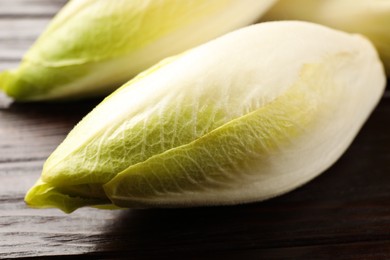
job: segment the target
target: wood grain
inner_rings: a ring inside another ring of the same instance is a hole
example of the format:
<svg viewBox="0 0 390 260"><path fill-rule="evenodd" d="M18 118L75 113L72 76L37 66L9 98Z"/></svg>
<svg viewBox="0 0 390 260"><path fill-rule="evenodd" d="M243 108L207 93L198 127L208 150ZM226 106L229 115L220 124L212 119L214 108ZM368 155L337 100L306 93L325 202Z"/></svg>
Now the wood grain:
<svg viewBox="0 0 390 260"><path fill-rule="evenodd" d="M390 95L388 91L352 145L339 161L326 172L307 185L281 197L264 202L238 206L183 209L130 210L108 211L84 208L68 215L54 209L40 210L28 208L23 201L24 194L39 176L44 161L77 122L101 100L91 100L82 102L29 104L14 103L0 94L0 258L43 259L148 259L163 258L186 259L218 259L222 258L263 259L390 259L390 125L386 123L390 117ZM22 55L46 25L50 18L66 1L55 0L0 0L0 69L16 66Z"/></svg>
<svg viewBox="0 0 390 260"><path fill-rule="evenodd" d="M34 18L40 18L44 17L51 18L59 9L61 7L68 1L66 0L0 0L0 19L7 18L19 19Z"/></svg>
<svg viewBox="0 0 390 260"><path fill-rule="evenodd" d="M0 61L5 62L18 62L26 51L33 43L38 36L46 27L50 20L49 18L27 19L16 20L16 19L0 19Z"/></svg>

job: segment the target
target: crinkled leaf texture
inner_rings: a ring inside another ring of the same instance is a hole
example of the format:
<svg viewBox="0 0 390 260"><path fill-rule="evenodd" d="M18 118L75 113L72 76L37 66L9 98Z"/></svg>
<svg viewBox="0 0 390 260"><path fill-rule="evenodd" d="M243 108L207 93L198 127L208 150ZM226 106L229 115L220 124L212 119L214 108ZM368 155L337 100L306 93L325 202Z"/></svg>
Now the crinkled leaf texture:
<svg viewBox="0 0 390 260"><path fill-rule="evenodd" d="M353 33L359 33L364 35L370 39L378 50L387 72L387 75L390 76L390 1L386 0L314 0L280 0L267 12L263 20L302 20L322 24L337 29Z"/></svg>
<svg viewBox="0 0 390 260"><path fill-rule="evenodd" d="M14 99L27 101L38 100L71 99L107 94L140 72L166 57L176 54L253 22L277 0L203 0L185 1L175 0L74 0L69 2L54 19L51 24L27 53L18 69L0 74L0 88Z"/></svg>
<svg viewBox="0 0 390 260"><path fill-rule="evenodd" d="M251 26L226 35L178 56L166 60L144 72L109 96L79 123L45 163L41 178L26 196L26 202L33 207L57 207L68 213L83 205L102 205L109 204L121 207L180 207L231 204L259 201L285 193L307 182L322 172L338 159L347 148L381 97L385 84L384 70L371 43L359 35L351 35L321 26L303 22L273 22Z"/></svg>

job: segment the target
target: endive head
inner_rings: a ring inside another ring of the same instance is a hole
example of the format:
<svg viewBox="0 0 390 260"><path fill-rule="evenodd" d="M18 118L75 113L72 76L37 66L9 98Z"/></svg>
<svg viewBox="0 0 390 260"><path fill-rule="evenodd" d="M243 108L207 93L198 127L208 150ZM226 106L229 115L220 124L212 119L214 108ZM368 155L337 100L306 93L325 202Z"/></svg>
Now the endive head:
<svg viewBox="0 0 390 260"><path fill-rule="evenodd" d="M280 0L268 11L262 19L263 21L272 20L301 20L318 23L338 29L353 33L359 33L364 35L369 38L377 49L384 64L387 72L387 76L390 76L390 1L386 0L314 0Z"/></svg>
<svg viewBox="0 0 390 260"><path fill-rule="evenodd" d="M57 207L69 212L81 206L106 204L124 207L162 207L228 204L258 201L282 194L307 182L322 172L336 161L347 148L378 101L384 89L385 76L376 52L369 41L358 35L351 35L321 26L302 22L276 22L255 25L226 35L176 57L171 58L142 73L108 97L78 124L45 163L41 178L26 196L27 203L34 207Z"/></svg>
<svg viewBox="0 0 390 260"><path fill-rule="evenodd" d="M27 101L34 100L71 99L107 94L140 72L164 58L181 52L224 34L235 29L249 24L256 20L275 0L203 0L189 1L155 0L151 1L141 0L72 0L64 8L53 20L46 30L26 54L19 68L5 73L0 77L0 89L15 99Z"/></svg>

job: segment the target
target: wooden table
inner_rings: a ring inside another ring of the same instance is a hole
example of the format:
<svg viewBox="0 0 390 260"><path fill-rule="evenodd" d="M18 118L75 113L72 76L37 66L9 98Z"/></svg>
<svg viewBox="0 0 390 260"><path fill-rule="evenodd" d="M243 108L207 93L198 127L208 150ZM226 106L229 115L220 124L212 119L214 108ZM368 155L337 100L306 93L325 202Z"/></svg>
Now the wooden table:
<svg viewBox="0 0 390 260"><path fill-rule="evenodd" d="M305 186L281 197L264 202L239 206L164 210L131 210L109 211L85 208L68 215L55 209L41 210L27 208L23 200L24 194L39 176L44 160L63 139L71 128L100 101L94 100L85 102L54 104L27 104L15 103L0 95L0 258L75 259L94 258L103 259L122 258L137 259L141 258L214 259L220 258L267 259L390 259L390 96L388 91L348 151L332 168ZM17 66L21 57L58 9L64 4L65 0L0 0L0 70Z"/></svg>

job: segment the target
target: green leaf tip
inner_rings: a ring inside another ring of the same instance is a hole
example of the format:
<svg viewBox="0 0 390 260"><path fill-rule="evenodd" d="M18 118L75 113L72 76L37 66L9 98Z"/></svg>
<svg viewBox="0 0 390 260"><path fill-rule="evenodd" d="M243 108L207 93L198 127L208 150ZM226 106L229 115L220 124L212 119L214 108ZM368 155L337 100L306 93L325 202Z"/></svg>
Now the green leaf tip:
<svg viewBox="0 0 390 260"><path fill-rule="evenodd" d="M90 206L96 206L101 208L110 209L114 209L109 200L103 196L99 198L88 196L78 194L71 190L64 188L59 187L55 187L42 181L43 180L38 180L36 184L28 191L25 197L25 201L28 206L35 208L57 208L61 210L66 213L70 213L77 209L81 207Z"/></svg>
<svg viewBox="0 0 390 260"><path fill-rule="evenodd" d="M32 85L33 79L30 73L25 73L24 66L17 69L6 71L0 72L0 89L6 94L16 100L21 101L33 101L37 99L31 97L39 97L42 92L42 88L38 87L39 86ZM20 77L21 74L24 74L24 76Z"/></svg>
<svg viewBox="0 0 390 260"><path fill-rule="evenodd" d="M370 42L366 39L310 23L289 21L258 24L231 33L156 65L124 85L108 97L81 121L51 155L44 165L40 181L27 195L26 202L39 207L57 207L68 212L83 206L109 205L113 207L146 208L153 207L184 207L214 205L229 205L263 200L283 194L304 184L317 176L332 165L349 146L382 95L385 85L385 74L377 53Z"/></svg>
<svg viewBox="0 0 390 260"><path fill-rule="evenodd" d="M8 96L15 100L22 101L35 101L30 97L34 96L35 97L39 96L39 88L35 86L31 85L31 84L26 77L24 78L19 77L19 70L15 70L5 71L1 72L0 77L0 89Z"/></svg>
<svg viewBox="0 0 390 260"><path fill-rule="evenodd" d="M9 87L11 83L10 84L11 78L13 76L9 75L12 73L9 71L4 71L0 73L0 90L6 94L10 96L13 94L8 91L10 89Z"/></svg>
<svg viewBox="0 0 390 260"><path fill-rule="evenodd" d="M0 73L0 91L5 93L6 94L7 79L6 80L8 72L4 71Z"/></svg>

